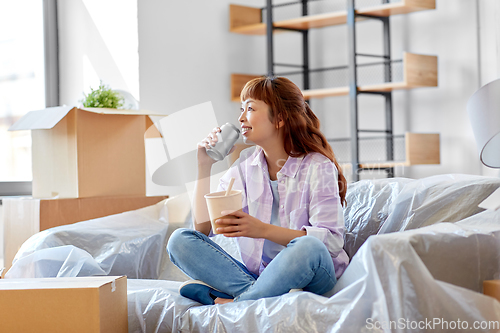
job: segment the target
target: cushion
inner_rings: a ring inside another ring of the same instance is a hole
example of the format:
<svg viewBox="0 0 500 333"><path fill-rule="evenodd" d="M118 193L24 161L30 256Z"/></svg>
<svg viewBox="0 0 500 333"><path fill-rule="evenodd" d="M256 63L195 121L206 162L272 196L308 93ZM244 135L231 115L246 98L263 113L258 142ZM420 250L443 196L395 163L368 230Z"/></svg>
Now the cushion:
<svg viewBox="0 0 500 333"><path fill-rule="evenodd" d="M392 204L405 185L413 181L412 179L404 178L385 178L387 179L363 180L349 184L347 189L346 200L347 204L344 208L345 225L344 248L350 258L352 258L359 248L366 240L370 235L377 234L382 225L385 221L392 210Z"/></svg>
<svg viewBox="0 0 500 333"><path fill-rule="evenodd" d="M378 233L385 233L408 230L430 225L440 222L456 222L483 211L478 205L500 186L500 178L495 178L461 174L447 174L434 176L416 180L406 185L392 204L392 211Z"/></svg>

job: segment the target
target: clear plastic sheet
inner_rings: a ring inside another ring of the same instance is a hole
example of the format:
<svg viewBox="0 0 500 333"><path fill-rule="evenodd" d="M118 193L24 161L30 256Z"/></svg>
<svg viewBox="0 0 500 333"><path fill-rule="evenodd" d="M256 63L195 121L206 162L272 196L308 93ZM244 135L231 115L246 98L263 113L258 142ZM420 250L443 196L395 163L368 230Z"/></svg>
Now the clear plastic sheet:
<svg viewBox="0 0 500 333"><path fill-rule="evenodd" d="M5 278L22 278L103 275L126 275L130 278L157 279L165 269L168 259L165 248L167 239L168 224L163 216L164 200L158 204L141 209L96 219L53 228L41 232L34 235L24 243L14 258L12 267L6 274Z"/></svg>
<svg viewBox="0 0 500 333"><path fill-rule="evenodd" d="M106 272L102 269L97 261L86 251L71 245L67 245L42 249L20 257L6 274L5 278L29 278L52 277L69 277L106 275Z"/></svg>
<svg viewBox="0 0 500 333"><path fill-rule="evenodd" d="M170 282L158 284L154 281L140 280L133 281L129 290L129 318L130 332L348 332L418 332L434 330L438 332L495 332L491 325L500 322L500 302L490 297L481 294L483 280L499 277L500 267L500 211L494 213L488 211L476 215L459 223L441 223L415 230L371 237L360 249L328 298L305 292L296 292L278 297L212 306L202 306L180 297L177 291L178 283ZM473 325L478 325L479 329L473 330Z"/></svg>
<svg viewBox="0 0 500 333"><path fill-rule="evenodd" d="M127 279L127 288L129 332L178 332L180 327L181 317L189 308L199 304L187 298L181 296L178 292L181 282L158 280L141 280Z"/></svg>
<svg viewBox="0 0 500 333"><path fill-rule="evenodd" d="M483 211L477 206L500 186L500 178L495 178L458 174L449 174L429 177L413 181L405 185L397 197L396 201L392 203L392 211L378 233L384 233L414 229L443 221L450 222L456 222Z"/></svg>
<svg viewBox="0 0 500 333"><path fill-rule="evenodd" d="M498 331L489 327L474 330L473 325L490 325L500 321L500 302L481 294L483 280L500 278L500 212L481 211L476 205L500 186L500 179L461 175L445 175L416 180L398 178L358 182L348 187L348 205L345 209L346 225L346 246L353 256L350 264L334 289L326 297L304 292L297 292L271 298L205 307L178 294L179 282L129 278L128 286L129 332L410 332L434 331L445 332L469 331L488 332ZM91 269L115 269L136 271L139 278L144 270L149 276L172 277L173 267L161 265L166 239L170 232L158 205L125 214L116 215L107 223L82 222L82 227L47 231L34 236L24 244L15 259L20 271L27 275L34 263L54 257L42 251L57 249L66 251L54 270L61 274L93 274ZM218 236L219 243L230 252L235 252L234 244ZM117 267L117 259L105 259L122 255L130 261ZM32 264L20 267L21 260L31 255L40 256L29 260ZM98 267L92 265L91 258L96 260ZM114 265L101 265L102 261ZM179 222L176 227L187 225ZM179 276L180 281L187 277Z"/></svg>
<svg viewBox="0 0 500 333"><path fill-rule="evenodd" d="M344 244L344 248L349 257L352 258L359 248L370 235L377 234L389 215L392 211L394 202L405 185L413 181L407 178L388 178L390 179L362 180L348 185L346 200L347 204L344 208L345 227Z"/></svg>
<svg viewBox="0 0 500 333"><path fill-rule="evenodd" d="M449 222L455 222L483 211L477 205L486 198L500 186L500 178L494 178L457 174L447 174L434 176L416 180L405 178L400 178L369 180L363 180L349 185L347 192L347 205L344 209L346 227L344 248L351 259L370 235L414 229L444 221Z"/></svg>

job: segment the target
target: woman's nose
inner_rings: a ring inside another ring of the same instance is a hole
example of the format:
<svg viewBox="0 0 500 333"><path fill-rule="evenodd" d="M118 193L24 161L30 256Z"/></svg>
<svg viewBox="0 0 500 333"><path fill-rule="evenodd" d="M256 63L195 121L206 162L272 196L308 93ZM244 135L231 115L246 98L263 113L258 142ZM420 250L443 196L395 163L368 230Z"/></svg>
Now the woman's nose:
<svg viewBox="0 0 500 333"><path fill-rule="evenodd" d="M246 111L242 111L238 119L239 122L244 122L246 118Z"/></svg>

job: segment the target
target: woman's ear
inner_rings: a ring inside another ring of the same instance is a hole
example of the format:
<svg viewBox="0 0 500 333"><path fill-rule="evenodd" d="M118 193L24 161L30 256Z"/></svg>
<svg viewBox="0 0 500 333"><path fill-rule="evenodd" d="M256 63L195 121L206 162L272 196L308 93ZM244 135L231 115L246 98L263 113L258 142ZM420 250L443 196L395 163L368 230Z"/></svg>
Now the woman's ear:
<svg viewBox="0 0 500 333"><path fill-rule="evenodd" d="M278 114L277 119L278 117L278 123L277 121L276 128L278 129L284 126L284 122L281 114Z"/></svg>

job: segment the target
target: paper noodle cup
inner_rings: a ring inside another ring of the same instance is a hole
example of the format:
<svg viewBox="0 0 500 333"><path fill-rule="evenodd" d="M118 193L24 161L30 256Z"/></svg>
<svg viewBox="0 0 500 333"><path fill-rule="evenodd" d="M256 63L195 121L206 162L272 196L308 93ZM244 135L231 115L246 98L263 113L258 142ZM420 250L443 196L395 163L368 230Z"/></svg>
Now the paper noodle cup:
<svg viewBox="0 0 500 333"><path fill-rule="evenodd" d="M225 196L225 191L211 193L204 196L206 200L212 227L212 232L215 234L219 234L216 231L217 227L224 227L229 225L223 225L215 224L214 221L222 217L227 218L237 218L231 215L222 216L221 212L227 210L233 211L242 210L242 190L232 190L228 196Z"/></svg>

